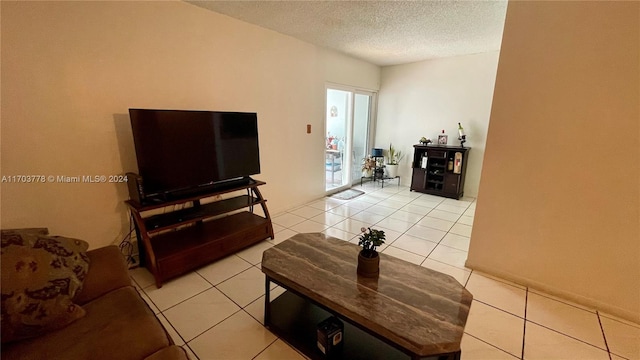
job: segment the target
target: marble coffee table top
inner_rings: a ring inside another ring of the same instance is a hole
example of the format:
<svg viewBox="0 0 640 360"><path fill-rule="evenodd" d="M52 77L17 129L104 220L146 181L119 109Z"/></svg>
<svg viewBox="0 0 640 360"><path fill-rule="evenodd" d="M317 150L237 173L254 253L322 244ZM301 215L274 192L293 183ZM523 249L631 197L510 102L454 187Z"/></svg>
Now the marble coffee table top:
<svg viewBox="0 0 640 360"><path fill-rule="evenodd" d="M277 282L331 309L343 317L353 321L409 351L419 356L425 356L460 351L460 344L473 296L452 277L381 253L380 257L380 274L378 278L366 278L358 276L356 272L359 246L318 233L299 234L263 252L262 271Z"/></svg>

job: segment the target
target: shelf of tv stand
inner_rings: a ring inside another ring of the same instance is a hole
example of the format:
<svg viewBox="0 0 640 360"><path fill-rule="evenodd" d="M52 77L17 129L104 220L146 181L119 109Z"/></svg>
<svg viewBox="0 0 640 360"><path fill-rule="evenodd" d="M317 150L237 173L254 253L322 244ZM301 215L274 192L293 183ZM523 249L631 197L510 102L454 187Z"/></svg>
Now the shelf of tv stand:
<svg viewBox="0 0 640 360"><path fill-rule="evenodd" d="M257 187L266 183L252 180L243 184L231 184L166 202L155 202L142 205L131 200L125 201L132 213L139 245L141 263L151 271L155 278L157 288L161 287L164 281L200 267L268 238L274 238L273 228L265 200ZM150 216L142 216L145 212L188 203L192 202L193 206ZM239 195L224 199L200 204L200 200L216 197L223 194L246 189L248 195ZM260 206L264 216L253 213L254 206Z"/></svg>
<svg viewBox="0 0 640 360"><path fill-rule="evenodd" d="M260 200L252 196L244 195L232 198L216 201L195 207L186 208L168 213L154 215L144 219L145 225L147 230L150 234L173 228L182 225L191 223L244 208L262 204L265 200Z"/></svg>
<svg viewBox="0 0 640 360"><path fill-rule="evenodd" d="M240 184L233 182L225 185L221 185L216 187L206 188L196 192L190 193L186 196L174 197L160 201L149 201L142 204L131 200L125 201L129 206L134 208L138 211L146 211L181 204L198 200L204 198L247 189L267 184L265 182L251 179L249 182Z"/></svg>

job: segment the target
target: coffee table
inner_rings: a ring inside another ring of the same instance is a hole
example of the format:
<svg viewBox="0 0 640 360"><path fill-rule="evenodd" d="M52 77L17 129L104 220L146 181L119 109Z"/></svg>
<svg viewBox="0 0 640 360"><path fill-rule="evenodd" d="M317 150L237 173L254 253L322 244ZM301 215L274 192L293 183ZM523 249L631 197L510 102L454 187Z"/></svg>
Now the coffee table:
<svg viewBox="0 0 640 360"><path fill-rule="evenodd" d="M266 277L265 286L265 326L312 359L324 359L324 355L316 348L316 325L330 316L336 316L344 322L344 343L340 352L331 357L340 359L385 359L460 359L461 353L460 344L473 296L452 277L381 253L379 278L364 278L356 275L357 255L360 249L357 245L317 233L297 235L263 252L262 270ZM281 295L270 302L270 289L272 281L287 290Z"/></svg>

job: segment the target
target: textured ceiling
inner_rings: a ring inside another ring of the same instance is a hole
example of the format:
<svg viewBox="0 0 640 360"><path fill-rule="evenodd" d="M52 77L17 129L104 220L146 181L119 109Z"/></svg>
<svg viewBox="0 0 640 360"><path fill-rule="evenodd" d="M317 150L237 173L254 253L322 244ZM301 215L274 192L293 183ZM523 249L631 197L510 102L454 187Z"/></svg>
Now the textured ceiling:
<svg viewBox="0 0 640 360"><path fill-rule="evenodd" d="M400 64L436 58L479 53L498 50L501 43L507 1L477 1L186 1L192 4L250 23L321 46L326 47L381 66Z"/></svg>

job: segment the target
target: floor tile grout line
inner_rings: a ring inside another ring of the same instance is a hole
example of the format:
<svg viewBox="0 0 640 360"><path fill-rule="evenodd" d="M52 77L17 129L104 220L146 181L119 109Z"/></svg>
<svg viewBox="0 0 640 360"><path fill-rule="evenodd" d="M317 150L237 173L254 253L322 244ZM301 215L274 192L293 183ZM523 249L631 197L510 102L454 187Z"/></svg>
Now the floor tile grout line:
<svg viewBox="0 0 640 360"><path fill-rule="evenodd" d="M187 345L187 341L184 338L178 331L173 324L169 320L163 312L160 313L165 320L177 335L184 344L185 345ZM170 336L168 333L167 336L168 334L170 338ZM166 328L165 331L167 331ZM162 321L161 324L162 326ZM163 326L164 328L164 325Z"/></svg>
<svg viewBox="0 0 640 360"><path fill-rule="evenodd" d="M516 317L525 321L527 320L522 316L518 315L506 310L499 307L495 305L490 304L482 300L481 300L474 298L473 297L473 301L476 301L482 304L490 307L512 316Z"/></svg>
<svg viewBox="0 0 640 360"><path fill-rule="evenodd" d="M211 285L211 286L181 301L180 301L164 310L160 310L157 304L155 304L149 295L145 293L158 309L164 316L164 312L169 310L208 291L212 289L216 289L217 291L221 293L236 305L242 309L242 307L227 295L227 294L198 273L198 275L204 279L207 283ZM255 265L251 265L249 268L245 269L230 277L218 283L218 285L223 283L251 269ZM193 271L196 272L198 271Z"/></svg>
<svg viewBox="0 0 640 360"><path fill-rule="evenodd" d="M600 316L599 312L596 309L596 313L598 320L598 321L605 345L609 358L609 360L612 360L611 350L610 350L607 339L602 322Z"/></svg>
<svg viewBox="0 0 640 360"><path fill-rule="evenodd" d="M563 335L577 341L603 351L608 352L607 350L600 347L596 345L590 343L584 340L578 338L574 336L563 332L552 328L550 327L531 320L525 319L525 321L526 321L554 332L558 334Z"/></svg>
<svg viewBox="0 0 640 360"><path fill-rule="evenodd" d="M480 338L469 333L465 331L464 334L469 336L490 346L515 358L517 359L519 358L515 355L493 344Z"/></svg>
<svg viewBox="0 0 640 360"><path fill-rule="evenodd" d="M158 310L162 313L177 306L178 305L199 295L213 288L215 288L215 286L210 283L210 282L203 278L210 286L207 288L193 295L174 304L163 310L161 310L159 306L153 300L149 294L143 289L143 290L145 294ZM156 285L151 285L147 287L154 286ZM202 277L199 273L200 277Z"/></svg>
<svg viewBox="0 0 640 360"><path fill-rule="evenodd" d="M526 288L525 297L524 318L523 330L522 345L521 359L524 359L526 342L526 332L527 318L528 300L528 296L529 292L528 288Z"/></svg>
<svg viewBox="0 0 640 360"><path fill-rule="evenodd" d="M464 285L462 286L466 289L470 279L474 272L474 270L472 269L469 274L469 275L466 280Z"/></svg>
<svg viewBox="0 0 640 360"><path fill-rule="evenodd" d="M244 310L241 306L240 308L235 311L231 314L218 322L212 326L209 327L200 333L195 336L188 342L185 341L185 345L192 342L212 329L233 316Z"/></svg>
<svg viewBox="0 0 640 360"><path fill-rule="evenodd" d="M250 359L254 360L263 353L279 339L280 338L276 336L276 338L263 349L257 354Z"/></svg>

